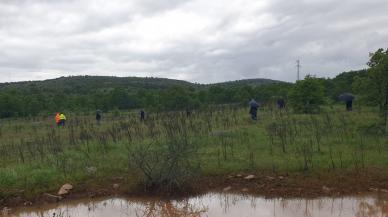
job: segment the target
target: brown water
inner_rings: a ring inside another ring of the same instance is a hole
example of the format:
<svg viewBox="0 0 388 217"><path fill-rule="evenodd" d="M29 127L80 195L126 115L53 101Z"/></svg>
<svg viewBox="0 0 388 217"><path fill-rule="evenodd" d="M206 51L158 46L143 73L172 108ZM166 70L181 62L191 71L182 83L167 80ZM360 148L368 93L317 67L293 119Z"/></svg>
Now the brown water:
<svg viewBox="0 0 388 217"><path fill-rule="evenodd" d="M247 196L235 194L210 193L199 197L194 197L181 200L164 200L137 198L114 198L95 200L86 200L76 201L60 204L53 204L38 208L23 208L15 211L7 216L18 217L50 217L54 216L69 217L156 217L160 216L177 217L183 216L188 217L222 217L287 217L383 217L388 216L388 196L381 195L353 197L337 198L303 199L266 199L261 197Z"/></svg>

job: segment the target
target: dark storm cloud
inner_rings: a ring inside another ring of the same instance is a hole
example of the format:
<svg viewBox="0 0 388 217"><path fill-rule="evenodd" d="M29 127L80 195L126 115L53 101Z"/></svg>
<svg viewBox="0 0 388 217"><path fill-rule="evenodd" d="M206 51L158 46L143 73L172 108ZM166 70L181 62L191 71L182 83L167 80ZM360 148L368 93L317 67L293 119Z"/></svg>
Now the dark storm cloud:
<svg viewBox="0 0 388 217"><path fill-rule="evenodd" d="M0 4L0 81L10 81L51 78L61 76L85 74L98 75L139 76L156 76L174 78L206 83L219 81L262 77L290 81L296 80L295 60L300 59L302 63L302 74L315 74L319 76L333 76L345 70L365 68L369 53L380 47L387 47L388 29L388 2L384 0L346 0L342 1L324 0L297 0L293 1L279 0L235 0L226 2L222 0L207 1L203 0L161 0L157 1L145 0L117 0L113 1L93 0L70 1L66 0L2 0Z"/></svg>

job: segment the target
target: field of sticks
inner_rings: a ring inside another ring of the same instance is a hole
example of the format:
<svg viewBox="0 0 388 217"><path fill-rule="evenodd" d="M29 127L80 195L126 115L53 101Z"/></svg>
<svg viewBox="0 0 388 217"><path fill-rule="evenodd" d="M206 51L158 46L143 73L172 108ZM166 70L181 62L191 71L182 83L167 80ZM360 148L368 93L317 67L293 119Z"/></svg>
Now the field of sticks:
<svg viewBox="0 0 388 217"><path fill-rule="evenodd" d="M273 108L265 107L260 110L257 121L253 121L249 118L247 108L227 106L194 111L188 116L185 112L153 113L147 114L145 122L140 121L137 112L108 113L103 115L101 123L97 124L93 115L67 114L66 127L56 127L53 116L23 119L2 119L0 125L0 199L21 192L26 195L33 195L57 190L63 183L84 184L102 183L109 182L114 177L122 179L129 189L141 189L145 191L170 191L183 190L197 177L207 177L237 173L289 174L296 173L306 174L340 172L356 172L388 168L388 142L379 125L375 124L379 119L377 111L367 107L351 112L345 112L342 107L325 107L319 114L303 115Z"/></svg>

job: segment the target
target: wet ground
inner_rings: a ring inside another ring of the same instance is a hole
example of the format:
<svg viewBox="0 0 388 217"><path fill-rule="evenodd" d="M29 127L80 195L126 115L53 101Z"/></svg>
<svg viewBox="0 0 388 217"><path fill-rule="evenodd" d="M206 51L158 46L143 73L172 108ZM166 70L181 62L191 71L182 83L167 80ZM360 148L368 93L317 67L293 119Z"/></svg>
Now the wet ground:
<svg viewBox="0 0 388 217"><path fill-rule="evenodd" d="M388 195L376 195L336 198L302 199L267 199L260 197L237 194L215 193L209 193L202 196L189 198L181 200L167 200L147 198L110 198L91 200L93 199L73 201L67 203L51 204L40 207L33 207L16 209L3 216L22 217L86 217L153 217L159 216L178 217L182 216L189 217L203 216L216 217L251 217L255 216L270 217L344 217L352 216L359 217L381 217L388 216Z"/></svg>

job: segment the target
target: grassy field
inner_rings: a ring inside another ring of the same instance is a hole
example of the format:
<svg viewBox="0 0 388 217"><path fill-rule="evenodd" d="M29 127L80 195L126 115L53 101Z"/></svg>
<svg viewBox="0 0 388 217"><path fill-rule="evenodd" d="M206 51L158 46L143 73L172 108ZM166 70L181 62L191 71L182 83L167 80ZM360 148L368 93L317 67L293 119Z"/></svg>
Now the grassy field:
<svg viewBox="0 0 388 217"><path fill-rule="evenodd" d="M137 113L104 114L101 124L96 123L93 115L83 115L67 114L68 120L64 128L55 126L54 117L0 120L0 198L22 191L27 195L34 195L44 192L55 191L64 183L103 183L114 177L122 177L129 186L141 186L151 189L164 187L168 190L172 190L191 181L191 177L219 175L242 172L265 173L296 173L335 172L348 171L361 172L377 168L384 169L388 168L388 142L380 127L378 113L372 108L364 108L349 112L345 112L343 107L324 108L320 114L308 115L294 114L290 112L273 108L265 108L259 111L259 121L250 120L246 108L232 107L215 107L200 111L196 111L188 118L185 113L174 112L168 113L153 113L148 115L145 122L139 121Z"/></svg>

